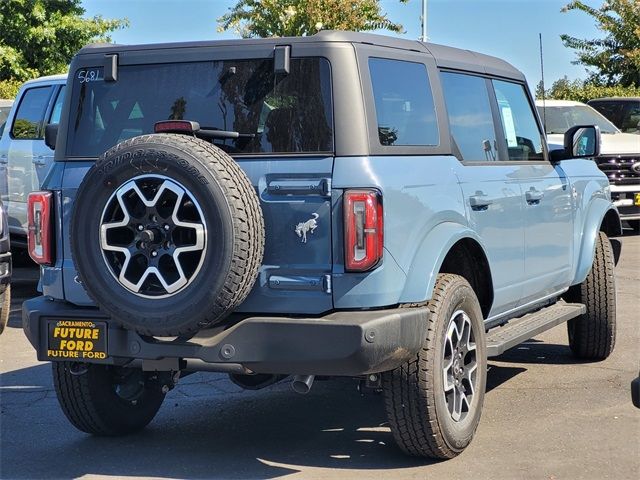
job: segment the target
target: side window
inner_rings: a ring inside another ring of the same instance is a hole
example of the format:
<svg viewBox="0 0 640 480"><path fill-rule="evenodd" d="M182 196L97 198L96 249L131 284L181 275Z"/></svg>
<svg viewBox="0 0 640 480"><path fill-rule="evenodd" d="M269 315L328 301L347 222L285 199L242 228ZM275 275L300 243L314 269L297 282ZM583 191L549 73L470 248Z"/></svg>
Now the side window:
<svg viewBox="0 0 640 480"><path fill-rule="evenodd" d="M48 103L51 93L52 87L39 87L28 89L23 96L14 119L11 132L11 136L16 139L43 139L43 122Z"/></svg>
<svg viewBox="0 0 640 480"><path fill-rule="evenodd" d="M60 123L60 119L63 101L64 101L64 97L66 86L62 86L58 93L55 103L53 107L51 115L48 123L53 124Z"/></svg>
<svg viewBox="0 0 640 480"><path fill-rule="evenodd" d="M630 133L640 133L640 102L628 102L625 107L624 112L622 116L620 128L623 132Z"/></svg>
<svg viewBox="0 0 640 480"><path fill-rule="evenodd" d="M491 108L485 78L470 75L442 72L441 77L445 100L447 108L454 152L462 161L494 161L498 159L496 136Z"/></svg>
<svg viewBox="0 0 640 480"><path fill-rule="evenodd" d="M503 130L507 145L508 156L510 161L535 161L544 160L541 131L540 131L523 85L499 80L492 80L502 123Z"/></svg>
<svg viewBox="0 0 640 480"><path fill-rule="evenodd" d="M435 109L427 71L424 64L405 61L377 58L369 58L369 66L376 112L378 133L380 144L386 146L413 145L438 145L439 137Z"/></svg>

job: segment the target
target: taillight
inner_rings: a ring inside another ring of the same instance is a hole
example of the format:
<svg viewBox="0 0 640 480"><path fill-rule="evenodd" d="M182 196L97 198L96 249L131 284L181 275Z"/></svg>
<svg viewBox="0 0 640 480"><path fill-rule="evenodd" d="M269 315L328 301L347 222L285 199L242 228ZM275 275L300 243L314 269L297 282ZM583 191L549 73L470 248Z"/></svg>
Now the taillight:
<svg viewBox="0 0 640 480"><path fill-rule="evenodd" d="M30 193L28 199L28 249L30 257L37 263L43 265L51 265L53 262L52 231L52 217L51 213L52 207L52 193L45 191Z"/></svg>
<svg viewBox="0 0 640 480"><path fill-rule="evenodd" d="M345 248L345 268L349 271L364 271L372 269L381 261L383 253L383 215L382 198L376 190L347 190L344 195Z"/></svg>

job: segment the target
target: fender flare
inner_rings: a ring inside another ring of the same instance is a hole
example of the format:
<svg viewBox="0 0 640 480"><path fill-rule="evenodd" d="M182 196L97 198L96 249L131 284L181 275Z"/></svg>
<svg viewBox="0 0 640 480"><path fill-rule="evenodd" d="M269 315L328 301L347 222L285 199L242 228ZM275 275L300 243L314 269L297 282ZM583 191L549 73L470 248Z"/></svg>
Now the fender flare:
<svg viewBox="0 0 640 480"><path fill-rule="evenodd" d="M453 222L444 222L437 225L425 236L417 249L408 272L404 287L399 299L399 303L417 303L426 301L430 299L435 285L436 279L444 260L453 246L462 239L471 239L479 244L484 254L488 259L486 248L478 235L467 226Z"/></svg>
<svg viewBox="0 0 640 480"><path fill-rule="evenodd" d="M600 230L607 215L614 215L617 222L617 234L621 234L621 229L619 215L616 208L609 201L602 198L594 198L585 213L585 219L581 235L581 241L577 258L575 273L572 285L580 284L585 280L591 268L594 259L597 235Z"/></svg>

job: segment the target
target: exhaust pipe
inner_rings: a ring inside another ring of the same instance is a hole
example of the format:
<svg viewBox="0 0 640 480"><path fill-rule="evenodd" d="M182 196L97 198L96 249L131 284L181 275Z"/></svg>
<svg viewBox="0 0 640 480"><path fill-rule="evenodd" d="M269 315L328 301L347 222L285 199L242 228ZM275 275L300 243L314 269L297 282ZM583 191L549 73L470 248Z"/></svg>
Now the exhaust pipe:
<svg viewBox="0 0 640 480"><path fill-rule="evenodd" d="M307 394L310 390L314 381L315 375L295 375L292 382L292 387L295 392L301 394Z"/></svg>

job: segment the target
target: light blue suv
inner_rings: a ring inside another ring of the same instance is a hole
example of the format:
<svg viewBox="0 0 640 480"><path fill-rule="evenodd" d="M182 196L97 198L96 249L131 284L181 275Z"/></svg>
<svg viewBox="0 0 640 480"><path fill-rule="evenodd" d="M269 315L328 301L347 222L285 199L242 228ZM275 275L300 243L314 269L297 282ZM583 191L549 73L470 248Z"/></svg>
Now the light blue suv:
<svg viewBox="0 0 640 480"><path fill-rule="evenodd" d="M365 34L325 31L311 37L83 48L72 61L60 125L47 125L45 139L55 150L55 164L41 191L29 196L29 247L32 258L42 265L42 295L23 304L23 329L42 360L52 360L55 389L66 417L80 430L97 435L118 435L141 429L153 419L164 398L182 374L197 371L226 372L243 388L259 389L291 375L294 391L307 393L317 375L359 377L363 391L383 390L390 426L399 447L411 455L452 458L469 445L481 417L488 359L551 327L568 321L570 350L579 358L605 360L616 342L614 263L619 253L608 237L620 234L620 218L610 199L608 180L591 159L599 150L599 129L584 124L566 131L563 149L549 152L525 78L516 68L496 58L442 46Z"/></svg>

